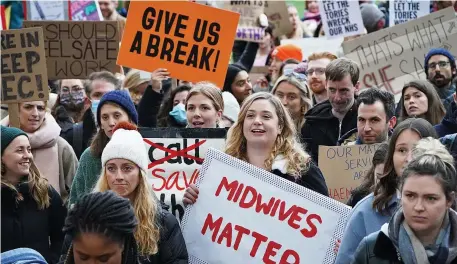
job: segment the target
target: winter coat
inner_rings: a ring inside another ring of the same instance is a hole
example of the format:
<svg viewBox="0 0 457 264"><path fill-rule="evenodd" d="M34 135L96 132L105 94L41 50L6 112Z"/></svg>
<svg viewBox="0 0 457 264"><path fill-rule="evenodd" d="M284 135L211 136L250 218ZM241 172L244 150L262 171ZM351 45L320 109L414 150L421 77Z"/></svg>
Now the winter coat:
<svg viewBox="0 0 457 264"><path fill-rule="evenodd" d="M307 150L310 154L314 161L318 164L318 153L319 145L330 146L336 146L338 139L349 131L357 127L357 106L355 101L354 104L345 115L341 123L339 121L332 113L332 107L329 101L327 100L316 105L305 114L305 123L301 130L301 136L303 141L306 145Z"/></svg>
<svg viewBox="0 0 457 264"><path fill-rule="evenodd" d="M62 129L60 136L65 139L73 148L76 155L79 160L82 154L87 147L89 147L91 140L97 131L97 127L94 116L91 109L88 109L84 114L81 122L74 124L66 129Z"/></svg>
<svg viewBox="0 0 457 264"><path fill-rule="evenodd" d="M87 148L81 156L79 165L76 172L71 188L69 200L69 205L76 203L82 196L86 194L91 192L95 185L99 177L102 170L101 157L95 157L91 152L90 148Z"/></svg>
<svg viewBox="0 0 457 264"><path fill-rule="evenodd" d="M58 105L52 113L56 121L61 128L62 129L61 133L62 135L62 131L65 131L69 129L73 126L74 122L73 120L68 113L68 112L63 105Z"/></svg>
<svg viewBox="0 0 457 264"><path fill-rule="evenodd" d="M293 176L287 173L287 162L282 156L278 156L274 161L272 165L272 169L271 173L296 183L311 190L319 193L326 196L329 196L328 189L324 178L320 169L316 166L312 160L309 160L309 166L306 172L302 173L301 177L297 179Z"/></svg>
<svg viewBox="0 0 457 264"><path fill-rule="evenodd" d="M157 116L164 98L164 93L159 93L153 90L151 85L148 85L138 105L139 126L144 127L157 127Z"/></svg>
<svg viewBox="0 0 457 264"><path fill-rule="evenodd" d="M453 101L454 103L454 99L453 96L456 91L456 84L454 81L448 89L443 90L439 88L435 88L437 91L441 99L441 101L446 110L449 109L450 106ZM456 81L457 81L457 80L453 80Z"/></svg>
<svg viewBox="0 0 457 264"><path fill-rule="evenodd" d="M151 256L139 256L139 263L144 264L188 264L188 255L186 245L177 219L168 210L168 206L161 202L159 207L158 205L158 211L156 215L156 224L160 229L160 238L158 244L158 253ZM60 258L60 263L64 263L67 257L68 252L72 242L71 237L67 235L65 238L64 246L62 248L62 254ZM75 263L70 261L65 264Z"/></svg>
<svg viewBox="0 0 457 264"><path fill-rule="evenodd" d="M440 124L434 126L435 129L439 137L443 137L447 135L457 133L457 107L456 102L452 101L447 109L446 115L444 117Z"/></svg>
<svg viewBox="0 0 457 264"><path fill-rule="evenodd" d="M373 203L374 199L373 192L363 199L353 208L345 229L340 248L339 248L336 260L334 264L347 264L352 262L355 252L362 239L368 235L379 230L383 224L387 223L395 212L398 205L399 201L396 195L388 202L388 210L382 213L373 208Z"/></svg>
<svg viewBox="0 0 457 264"><path fill-rule="evenodd" d="M2 200L1 205L1 252L19 248L30 248L36 250L45 258L48 263L57 263L64 238L62 231L67 211L58 193L49 185L50 207L40 210L36 202L31 195L28 183L22 183L17 186L18 191L23 197L23 201L16 202L17 192L6 186L2 186L1 191Z"/></svg>
<svg viewBox="0 0 457 264"><path fill-rule="evenodd" d="M452 156L453 156L455 164L453 165L457 165L457 133L453 133L455 134L450 134L443 137L439 138L440 142L444 145Z"/></svg>

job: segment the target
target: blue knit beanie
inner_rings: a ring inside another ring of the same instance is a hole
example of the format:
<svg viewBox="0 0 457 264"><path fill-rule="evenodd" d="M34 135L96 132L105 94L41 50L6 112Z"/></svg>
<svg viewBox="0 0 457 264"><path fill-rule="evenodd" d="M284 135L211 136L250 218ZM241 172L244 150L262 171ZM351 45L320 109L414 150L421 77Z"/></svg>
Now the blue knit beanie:
<svg viewBox="0 0 457 264"><path fill-rule="evenodd" d="M453 55L447 50L443 48L432 48L427 54L425 58L424 65L424 69L427 76L428 76L428 62L431 57L435 55L441 55L446 56L449 60L451 65L451 69L455 69L456 67L455 59Z"/></svg>
<svg viewBox="0 0 457 264"><path fill-rule="evenodd" d="M104 104L108 102L112 102L118 105L125 111L126 111L132 121L136 124L138 124L138 115L137 111L128 91L124 90L115 90L107 93L103 95L99 103L97 110L97 121L99 128L101 125L100 121L101 119L100 117L101 113L101 109Z"/></svg>

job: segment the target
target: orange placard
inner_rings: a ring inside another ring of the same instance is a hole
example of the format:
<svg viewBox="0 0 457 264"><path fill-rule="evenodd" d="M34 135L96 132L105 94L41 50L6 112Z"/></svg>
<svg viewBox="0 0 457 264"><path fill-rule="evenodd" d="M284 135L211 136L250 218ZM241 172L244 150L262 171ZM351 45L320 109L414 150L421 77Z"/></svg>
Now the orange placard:
<svg viewBox="0 0 457 264"><path fill-rule="evenodd" d="M117 64L129 67L151 72L158 68L166 68L170 73L172 77L182 80L194 82L203 81L210 81L221 87L223 86L234 41L239 18L239 14L232 12L203 5L186 1L173 2L153 1L131 1L130 6L119 53Z"/></svg>

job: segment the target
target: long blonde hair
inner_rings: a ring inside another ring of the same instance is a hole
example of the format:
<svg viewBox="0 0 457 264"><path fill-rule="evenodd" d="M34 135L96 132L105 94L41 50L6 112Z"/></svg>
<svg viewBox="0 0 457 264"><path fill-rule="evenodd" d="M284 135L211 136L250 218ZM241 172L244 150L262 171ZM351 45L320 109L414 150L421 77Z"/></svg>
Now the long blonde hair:
<svg viewBox="0 0 457 264"><path fill-rule="evenodd" d="M279 126L282 130L280 135L276 139L269 158L265 162L265 167L269 170L271 170L274 159L279 155L283 155L288 162L287 173L297 178L299 178L303 172L308 171L310 157L303 149L297 138L297 130L287 110L282 104L279 99L270 93L264 92L259 92L249 96L243 101L237 122L229 129L227 139L225 153L241 160L247 161L247 152L246 139L243 133L243 125L248 110L254 101L259 100L266 100L272 104L276 111Z"/></svg>
<svg viewBox="0 0 457 264"><path fill-rule="evenodd" d="M132 204L138 223L134 236L138 246L139 253L144 256L157 254L158 250L158 246L160 235L159 227L155 221L157 214L158 206L153 197L153 192L147 181L145 173L140 169L139 176L140 178L139 183L135 191L135 197ZM105 167L104 167L93 192L102 192L110 190L107 180Z"/></svg>
<svg viewBox="0 0 457 264"><path fill-rule="evenodd" d="M38 205L38 209L42 210L47 208L50 206L49 185L47 179L43 178L40 173L32 158L30 161L30 167L27 182L29 186L31 195L37 204ZM15 186L4 178L4 173L5 175L7 169L3 162L1 164L1 185L8 187L14 191L18 194L16 199L16 203L17 202L23 201L23 196L19 192Z"/></svg>
<svg viewBox="0 0 457 264"><path fill-rule="evenodd" d="M133 101L137 104L138 104L142 96L142 94L138 92L136 88L140 85L144 83L149 81L149 78L145 79L141 77L140 70L135 69L131 69L127 74L124 80L123 84L123 88L129 91L129 93Z"/></svg>

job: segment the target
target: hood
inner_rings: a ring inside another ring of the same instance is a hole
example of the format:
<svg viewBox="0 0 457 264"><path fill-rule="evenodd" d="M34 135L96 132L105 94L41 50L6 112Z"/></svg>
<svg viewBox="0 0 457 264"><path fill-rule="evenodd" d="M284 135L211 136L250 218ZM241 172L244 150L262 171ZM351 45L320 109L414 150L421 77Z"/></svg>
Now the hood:
<svg viewBox="0 0 457 264"><path fill-rule="evenodd" d="M312 120L324 120L333 119L334 117L332 113L332 107L329 101L329 99L318 104L313 106L305 115L305 118L307 121Z"/></svg>

